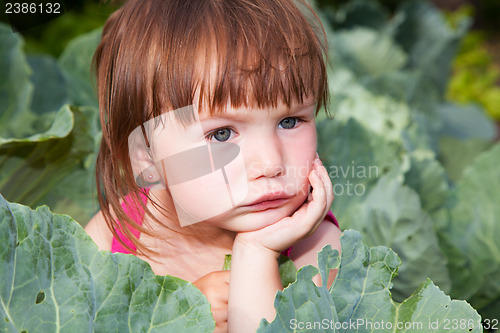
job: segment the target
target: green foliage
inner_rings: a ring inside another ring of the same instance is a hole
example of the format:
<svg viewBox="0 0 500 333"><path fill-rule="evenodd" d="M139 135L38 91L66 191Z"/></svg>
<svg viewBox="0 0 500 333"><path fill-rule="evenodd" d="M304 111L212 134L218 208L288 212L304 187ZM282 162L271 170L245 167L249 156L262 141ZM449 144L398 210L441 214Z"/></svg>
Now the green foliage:
<svg viewBox="0 0 500 333"><path fill-rule="evenodd" d="M155 276L148 264L134 256L100 251L78 223L67 216L53 214L44 206L34 211L25 206L8 203L0 195L0 239L2 246L0 253L0 317L0 332L90 332L212 332L215 326L206 297L193 285L176 277L166 276Z"/></svg>
<svg viewBox="0 0 500 333"><path fill-rule="evenodd" d="M0 196L0 239L3 245L0 254L0 315L5 319L0 322L1 332L53 332L57 331L86 332L212 332L215 326L210 311L210 306L204 295L190 283L171 276L155 276L147 264L133 255L115 254L99 250L79 224L67 216L53 214L45 206L32 211L29 207L7 202ZM397 323L420 323L425 327L437 320L442 324L447 320L462 319L471 332L479 332L480 315L464 301L452 301L427 279L408 300L401 304L392 301L390 293L391 279L396 275L400 260L392 250L382 247L368 247L362 243L360 234L354 231L345 231L342 237L342 257L328 245L318 255L318 267L323 281L327 281L329 269L338 268L337 278L329 291L325 283L319 288L311 280L319 271L313 266L302 267L296 274L296 280L276 296L275 304L277 311L276 319L270 324L263 320L258 332L289 332L294 322L331 321L331 325L362 321L368 324L395 327Z"/></svg>
<svg viewBox="0 0 500 333"><path fill-rule="evenodd" d="M70 41L58 60L60 67L63 72L66 82L70 83L67 89L68 93L68 97L73 105L91 106L98 107L97 97L95 91L95 81L90 71L92 58L97 47L101 37L102 29L98 29L76 38Z"/></svg>
<svg viewBox="0 0 500 333"><path fill-rule="evenodd" d="M400 261L397 255L390 249L383 247L368 247L361 242L360 234L356 231L346 230L341 238L342 256L339 261L338 252L327 245L318 255L318 264L323 282L321 288L312 283L312 277L318 273L318 269L311 266L302 267L297 274L297 281L281 292L278 292L275 302L277 313L276 319L271 323L263 320L257 332L286 332L305 331L323 332L342 331L362 332L381 331L444 331L446 321L462 320L462 326L449 331L456 332L482 332L479 315L464 301L452 301L429 280L424 281L414 293L402 303L392 302L390 290L392 278L396 275ZM338 274L334 283L329 290L326 286L327 272L334 268L338 268Z"/></svg>
<svg viewBox="0 0 500 333"><path fill-rule="evenodd" d="M319 117L318 122L318 148L333 181L335 198L332 208L342 227L359 230L368 246L382 245L394 249L403 261L391 291L395 299L401 302L428 277L443 290L458 298L467 299L484 315L493 318L500 312L497 279L500 260L498 249L498 212L494 209L498 196L498 171L493 167L499 163L498 144L492 145L497 131L494 123L480 106L455 104L446 100L446 91L450 77L452 62L469 24L467 18L457 19L452 28L438 11L426 2L410 1L404 3L389 17L386 9L374 2L354 1L326 16L331 29L329 38L332 55L331 83L332 101L330 108L335 120ZM488 165L470 175L471 169L476 170L484 155L490 156Z"/></svg>
<svg viewBox="0 0 500 333"><path fill-rule="evenodd" d="M500 69L494 61L493 57L488 51L485 45L485 36L479 32L471 32L464 38L459 52L453 63L453 68L454 74L449 83L447 93L448 99L461 103L475 102L479 104L495 119L500 120L500 88L497 84L500 80Z"/></svg>
<svg viewBox="0 0 500 333"><path fill-rule="evenodd" d="M44 24L42 30L38 27L21 32L26 39L26 50L30 53L38 53L49 54L57 58L63 52L69 42L73 39L83 34L87 33L103 26L109 15L118 8L115 4L111 4L109 1L89 0L83 0L81 4L57 18Z"/></svg>
<svg viewBox="0 0 500 333"><path fill-rule="evenodd" d="M483 107L489 114L493 118L500 120L500 88L496 85L500 80L500 68L495 64L493 56L487 48L486 43L486 35L481 31L469 31L462 40L459 50L452 64L453 74L448 86L447 93L447 98L458 103L477 103ZM462 18L471 17L474 13L474 9L469 6L465 6L452 13L447 13L447 19L450 25L455 26ZM488 5L486 3L482 5L484 10Z"/></svg>
<svg viewBox="0 0 500 333"><path fill-rule="evenodd" d="M415 190L401 184L400 180L389 174L381 178L374 188L369 193L363 203L356 207L355 213L350 216L353 222L352 227L363 233L366 243L371 246L383 244L391 248L398 253L403 262L399 270L399 277L394 281L393 296L400 301L409 295L427 278L431 278L445 292L450 292L451 282L447 267L447 261L440 249L438 239L433 229L433 224L428 212L422 209L418 195ZM427 267L423 271L422 267Z"/></svg>
<svg viewBox="0 0 500 333"><path fill-rule="evenodd" d="M0 75L5 79L0 87L0 170L0 192L10 200L35 207L41 204L48 204L57 212L69 214L83 222L89 220L97 208L95 197L92 190L94 162L100 133L97 123L97 103L90 80L90 59L98 41L98 31L85 37L85 48L77 40L70 44L59 62L50 56L24 56L22 40L6 26L0 24L0 42L2 55L0 65Z"/></svg>
<svg viewBox="0 0 500 333"><path fill-rule="evenodd" d="M470 300L478 308L484 308L489 315L493 316L498 314L498 308L489 307L489 305L500 298L500 247L500 225L497 220L500 215L500 207L497 200L491 198L500 198L500 170L498 166L500 162L500 143L489 150L481 154L464 170L463 175L458 181L449 198L447 205L448 217L442 225L442 231L440 235L443 239L443 250L449 253L450 274L454 277L453 282L455 287L452 291L453 296Z"/></svg>

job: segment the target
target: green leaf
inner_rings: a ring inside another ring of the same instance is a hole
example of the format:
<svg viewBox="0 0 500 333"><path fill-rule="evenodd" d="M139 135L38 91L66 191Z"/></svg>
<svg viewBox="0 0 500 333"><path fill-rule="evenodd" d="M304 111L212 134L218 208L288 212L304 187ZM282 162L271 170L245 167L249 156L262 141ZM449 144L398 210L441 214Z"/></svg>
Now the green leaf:
<svg viewBox="0 0 500 333"><path fill-rule="evenodd" d="M90 117L95 114L95 110L72 108L66 105L56 115L54 122L47 132L37 134L21 139L0 139L0 191L9 200L25 204L33 207L43 204L49 204L61 213L75 213L82 222L87 221L95 212L96 204L92 189L93 180L92 173L92 163L86 166L84 161L95 152L97 139L92 126ZM86 198L83 203L76 204L82 197ZM78 126L73 127L76 122Z"/></svg>
<svg viewBox="0 0 500 333"><path fill-rule="evenodd" d="M46 55L28 55L28 63L34 73L31 77L31 81L34 85L33 99L31 105L31 110L37 114L41 114L55 111L60 109L63 105L68 103L69 101L67 94L67 84L57 63L53 57Z"/></svg>
<svg viewBox="0 0 500 333"><path fill-rule="evenodd" d="M343 228L348 228L354 222L350 215L355 210L355 205L365 198L381 176L395 169L399 169L405 158L403 147L400 143L390 142L383 137L372 132L353 118L349 118L346 122L337 120L326 119L317 122L318 140L318 151L333 183L333 190L335 198L331 209L340 222Z"/></svg>
<svg viewBox="0 0 500 333"><path fill-rule="evenodd" d="M354 0L355 1L350 1L333 13L331 23L336 30L346 29L350 29L361 26L378 30L383 28L387 23L390 13L377 2L370 1Z"/></svg>
<svg viewBox="0 0 500 333"><path fill-rule="evenodd" d="M2 121L0 127L0 191L12 201L24 203L33 207L42 204L48 204L58 212L71 214L84 224L92 217L97 207L93 188L94 178L92 171L100 135L97 123L97 108L72 109L68 106L61 106L68 100L67 89L80 96L87 90L92 92L93 98L84 101L97 105L90 79L90 64L92 47L82 42L72 44L62 61L69 69L63 74L57 63L49 56L29 56L27 60L22 49L22 40L10 30L2 25L0 29L0 44L5 53L0 59L0 71L8 84L0 88L0 117Z"/></svg>
<svg viewBox="0 0 500 333"><path fill-rule="evenodd" d="M341 238L342 256L336 279L328 292L325 284L318 288L312 281L312 277L319 271L310 265L300 269L296 281L277 295L275 300L276 318L269 324L265 319L261 323L258 332L294 332L298 331L317 332L356 332L389 331L401 332L432 331L439 332L444 330L447 322L462 321L469 332L482 332L479 325L481 317L464 301L452 300L441 291L429 280L424 281L412 295L401 304L391 300L391 279L396 275L400 261L397 255L391 250L382 246L369 248L361 242L361 235L357 231L346 230ZM338 253L327 246L317 255L320 271L325 272L337 266ZM453 329L450 324L450 332L463 332L464 328Z"/></svg>
<svg viewBox="0 0 500 333"><path fill-rule="evenodd" d="M422 1L404 1L394 15L403 18L395 30L395 39L402 47L409 57L408 68L418 68L424 75L430 79L440 96L444 96L451 71L451 62L457 51L459 43L468 28L470 22L465 19L461 21L455 30L449 27L443 16L430 2Z"/></svg>
<svg viewBox="0 0 500 333"><path fill-rule="evenodd" d="M33 86L29 78L32 73L22 49L23 45L23 41L18 34L14 33L10 27L0 22L0 76L2 79L0 83L0 136L5 138L13 136L13 129L17 130L17 134L21 137L25 135L29 131L22 133L18 130L24 130L26 123L23 119L29 108L33 92Z"/></svg>
<svg viewBox="0 0 500 333"><path fill-rule="evenodd" d="M334 58L346 66L358 75L371 75L376 76L401 69L405 64L407 60L406 55L400 47L392 41L390 37L374 30L363 28L355 28L345 31L341 31L333 35L332 41L332 47L335 53Z"/></svg>
<svg viewBox="0 0 500 333"><path fill-rule="evenodd" d="M357 92L344 97L337 103L335 111L335 118L338 120L346 120L350 118L354 118L368 129L390 141L400 141L403 130L408 126L410 117L410 110L407 104L398 102L389 97L383 96L377 96L365 91L358 90Z"/></svg>
<svg viewBox="0 0 500 333"><path fill-rule="evenodd" d="M25 143L40 142L47 141L51 139L60 139L68 136L72 129L73 129L74 123L73 113L72 113L68 105L64 105L55 115L54 120L48 130L42 133L34 134L28 137L22 138L4 138L0 137L0 146L8 144L19 143Z"/></svg>
<svg viewBox="0 0 500 333"><path fill-rule="evenodd" d="M401 332L417 332L421 331L430 332L483 332L481 324L481 318L477 312L465 301L452 300L434 285L430 279L423 282L415 292L397 308L397 316L396 323L405 323L410 329L397 330Z"/></svg>
<svg viewBox="0 0 500 333"><path fill-rule="evenodd" d="M476 139L462 140L449 137L442 137L439 142L439 158L446 170L451 180L456 181L460 178L464 169L473 162L480 153L491 147L491 143L481 139Z"/></svg>
<svg viewBox="0 0 500 333"><path fill-rule="evenodd" d="M354 235L342 242L342 259L337 279L330 291L339 312L339 321L344 322L350 322L361 320L366 323L379 324L383 322L392 322L392 329L400 323L414 325L414 331L431 331L428 325L438 319L440 326L436 331L441 331L444 327L445 320L461 319L473 321L475 325L472 332L481 332L478 325L480 317L465 301L452 301L429 280L424 281L412 295L401 304L392 301L390 296L391 280L396 274L400 261L397 255L391 250L382 246L369 248L362 244L360 235L352 231L348 231ZM341 310L339 306L339 302L350 304ZM358 331L367 331L360 328ZM457 332L462 330L450 330Z"/></svg>
<svg viewBox="0 0 500 333"><path fill-rule="evenodd" d="M89 220L95 213L97 206L94 185L93 167L100 137L100 132L97 119L98 111L97 107L72 108L64 103L68 101L68 87L72 87L79 93L85 91L83 87L75 87L71 76L65 76L53 58L45 55L30 56L26 59L23 51L21 38L3 25L0 25L0 42L2 55L0 59L0 75L6 79L0 86L0 163L0 192L10 200L35 207L42 204L47 204L60 213L70 214L83 223ZM81 48L67 53L75 60L65 62L70 68L69 72L86 71L87 88L92 91L89 68L91 56L89 52L85 55L83 44L78 42L75 47Z"/></svg>
<svg viewBox="0 0 500 333"><path fill-rule="evenodd" d="M212 332L215 326L208 301L202 293L190 283L171 276L155 276L148 264L134 256L100 251L80 226L68 216L54 215L44 206L34 211L24 206L9 203L0 197L0 240L3 245L0 250L0 312L4 332L90 332Z"/></svg>
<svg viewBox="0 0 500 333"><path fill-rule="evenodd" d="M433 107L441 102L441 97L428 77L426 77L419 69L405 69L387 73L377 76L370 76L362 77L360 81L366 88L376 95L386 95L392 97L398 101L407 103L414 111L430 116L434 116Z"/></svg>
<svg viewBox="0 0 500 333"><path fill-rule="evenodd" d="M280 255L278 259L279 269L280 276L283 288L287 287L289 284L295 281L297 272L297 268L293 262L288 256Z"/></svg>
<svg viewBox="0 0 500 333"><path fill-rule="evenodd" d="M337 315L332 298L326 287L326 279L322 287L316 287L311 279L318 273L318 269L313 266L305 266L298 271L296 281L291 284L282 291L278 291L274 303L277 314L275 319L271 324L264 319L262 320L257 332L293 332L296 330L291 328L293 322L301 322L320 321L324 319L332 319L337 320ZM323 272L333 268L338 268L333 264L338 264L338 251L332 250L330 246L326 246L318 255L318 259L323 254L334 257L331 259L322 257L320 266ZM314 332L321 332L319 329ZM322 278L326 277L322 274Z"/></svg>
<svg viewBox="0 0 500 333"><path fill-rule="evenodd" d="M399 269L399 275L394 281L393 294L396 300L400 301L409 296L420 284L423 280L430 278L437 283L442 290L449 292L451 285L447 265L447 261L440 249L438 239L434 230L432 221L427 212L422 209L419 196L414 190L403 185L401 181L397 175L390 174L382 177L367 196L365 200L357 206L357 214L352 215L353 220L352 227L360 231L364 235L365 243L370 246L384 246L392 248L401 258L403 263Z"/></svg>
<svg viewBox="0 0 500 333"><path fill-rule="evenodd" d="M441 136L446 137L446 136L456 138L463 140L474 139L481 139L485 141L492 141L496 135L496 128L493 122L485 113L481 108L473 105L461 105L448 103L440 106L439 113L442 119L442 127L440 133Z"/></svg>
<svg viewBox="0 0 500 333"><path fill-rule="evenodd" d="M80 138L77 140L73 140L73 146L75 150L80 150L81 154L77 155L79 161L76 167L71 170L56 186L52 187L50 191L46 193L40 202L49 206L57 213L68 214L84 226L95 214L99 206L97 201L95 185L95 163L100 140L101 133L98 127L98 109L91 107L80 107L78 108L73 108L76 117L76 124L72 134L70 136Z"/></svg>
<svg viewBox="0 0 500 333"><path fill-rule="evenodd" d="M405 174L404 184L415 190L418 194L421 200L422 208L431 214L443 206L448 198L449 187L447 180L447 175L445 170L435 158L434 154L424 151L415 151L410 156L410 168Z"/></svg>
<svg viewBox="0 0 500 333"><path fill-rule="evenodd" d="M101 38L102 29L97 29L89 33L79 36L70 42L59 58L59 64L68 83L68 92L71 103L75 105L84 106L91 106L98 107L98 102L93 77L91 73L91 64L93 55Z"/></svg>
<svg viewBox="0 0 500 333"><path fill-rule="evenodd" d="M439 141L438 131L440 130L441 124L438 117L420 112L413 112L411 115L410 125L402 132L402 139L406 149L410 152L418 150L428 150L437 154L439 150L438 140Z"/></svg>
<svg viewBox="0 0 500 333"><path fill-rule="evenodd" d="M492 148L478 156L474 162L465 169L462 176L457 182L453 195L449 201L449 220L440 235L444 240L443 250L448 254L449 258L450 275L453 280L453 286L452 295L469 300L476 308L481 309L498 300L500 296L500 246L498 239L500 239L500 207L496 198L500 198L500 144L496 144Z"/></svg>

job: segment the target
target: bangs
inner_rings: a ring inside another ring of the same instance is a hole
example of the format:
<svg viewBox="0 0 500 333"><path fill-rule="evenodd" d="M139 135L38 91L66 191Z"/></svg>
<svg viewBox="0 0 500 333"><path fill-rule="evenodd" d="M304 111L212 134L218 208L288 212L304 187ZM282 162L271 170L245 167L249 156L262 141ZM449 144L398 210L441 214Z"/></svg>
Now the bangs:
<svg viewBox="0 0 500 333"><path fill-rule="evenodd" d="M199 89L200 105L207 105L211 112L224 107L227 103L235 107L243 106L274 107L280 102L290 106L294 100L301 104L305 97L312 96L322 105L326 97L325 48L318 38L318 34L298 11L291 8L273 8L279 5L270 1L269 7L264 9L260 6L239 7L229 2L213 2L214 6L208 7L212 11L200 24L200 31L204 33L198 54L202 57L199 61L204 64L200 77L196 77L196 82L200 82ZM280 12L283 16L276 16L275 12ZM284 3L290 7L294 4Z"/></svg>
<svg viewBox="0 0 500 333"><path fill-rule="evenodd" d="M223 111L226 106L276 107L280 102L290 106L294 101L300 103L308 96L318 101L317 110L326 104L327 94L327 84L325 63L326 55L325 37L319 20L311 22L305 17L305 10L314 13L308 6L300 10L290 1L224 1L190 1L167 10L170 16L164 22L174 22L163 27L157 26L158 38L151 38L151 41L163 41L160 45L150 46L149 56L145 60L150 68L156 68L151 88L147 92L153 102L146 118L155 117L165 112L196 104L212 112ZM169 6L170 1L166 1L164 6Z"/></svg>
<svg viewBox="0 0 500 333"><path fill-rule="evenodd" d="M131 0L111 16L104 29L102 39L94 58L97 77L100 107L111 128L118 128L111 124L126 115L134 128L148 120L166 112L195 104L207 107L211 113L224 109L225 105L240 106L275 107L281 102L289 106L294 101L301 103L305 97L313 97L317 102L317 110L326 105L328 93L326 69L326 36L320 21L310 6L303 1L275 0L214 0L192 1L180 0L158 1Z"/></svg>

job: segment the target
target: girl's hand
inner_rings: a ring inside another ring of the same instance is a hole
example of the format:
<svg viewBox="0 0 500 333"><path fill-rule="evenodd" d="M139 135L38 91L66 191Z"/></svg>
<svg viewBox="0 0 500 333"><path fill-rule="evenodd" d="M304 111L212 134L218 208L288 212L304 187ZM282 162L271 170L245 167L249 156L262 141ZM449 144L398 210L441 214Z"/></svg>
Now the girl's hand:
<svg viewBox="0 0 500 333"><path fill-rule="evenodd" d="M286 217L275 223L259 230L248 232L238 233L235 240L235 244L246 246L255 247L276 252L278 254L293 245L301 239L312 235L323 220L328 212L333 201L333 193L332 184L327 172L318 157L313 161L313 169L309 175L309 180L313 190L308 199L291 217Z"/></svg>
<svg viewBox="0 0 500 333"><path fill-rule="evenodd" d="M229 291L230 271L214 271L202 277L193 283L207 298L211 305L211 309L216 325L214 332L217 333L227 332L228 306Z"/></svg>

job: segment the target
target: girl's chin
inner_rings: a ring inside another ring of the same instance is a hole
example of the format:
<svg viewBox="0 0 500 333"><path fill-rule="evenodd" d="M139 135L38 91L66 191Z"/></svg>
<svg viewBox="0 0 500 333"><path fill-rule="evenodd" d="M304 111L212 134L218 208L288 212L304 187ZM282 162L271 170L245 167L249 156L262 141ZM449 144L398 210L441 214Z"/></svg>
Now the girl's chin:
<svg viewBox="0 0 500 333"><path fill-rule="evenodd" d="M286 207L277 208L269 209L261 211L257 211L244 214L237 217L232 221L228 223L227 227L236 232L249 232L258 230L269 226L281 220L286 217L290 216L294 213L290 209L286 209Z"/></svg>

